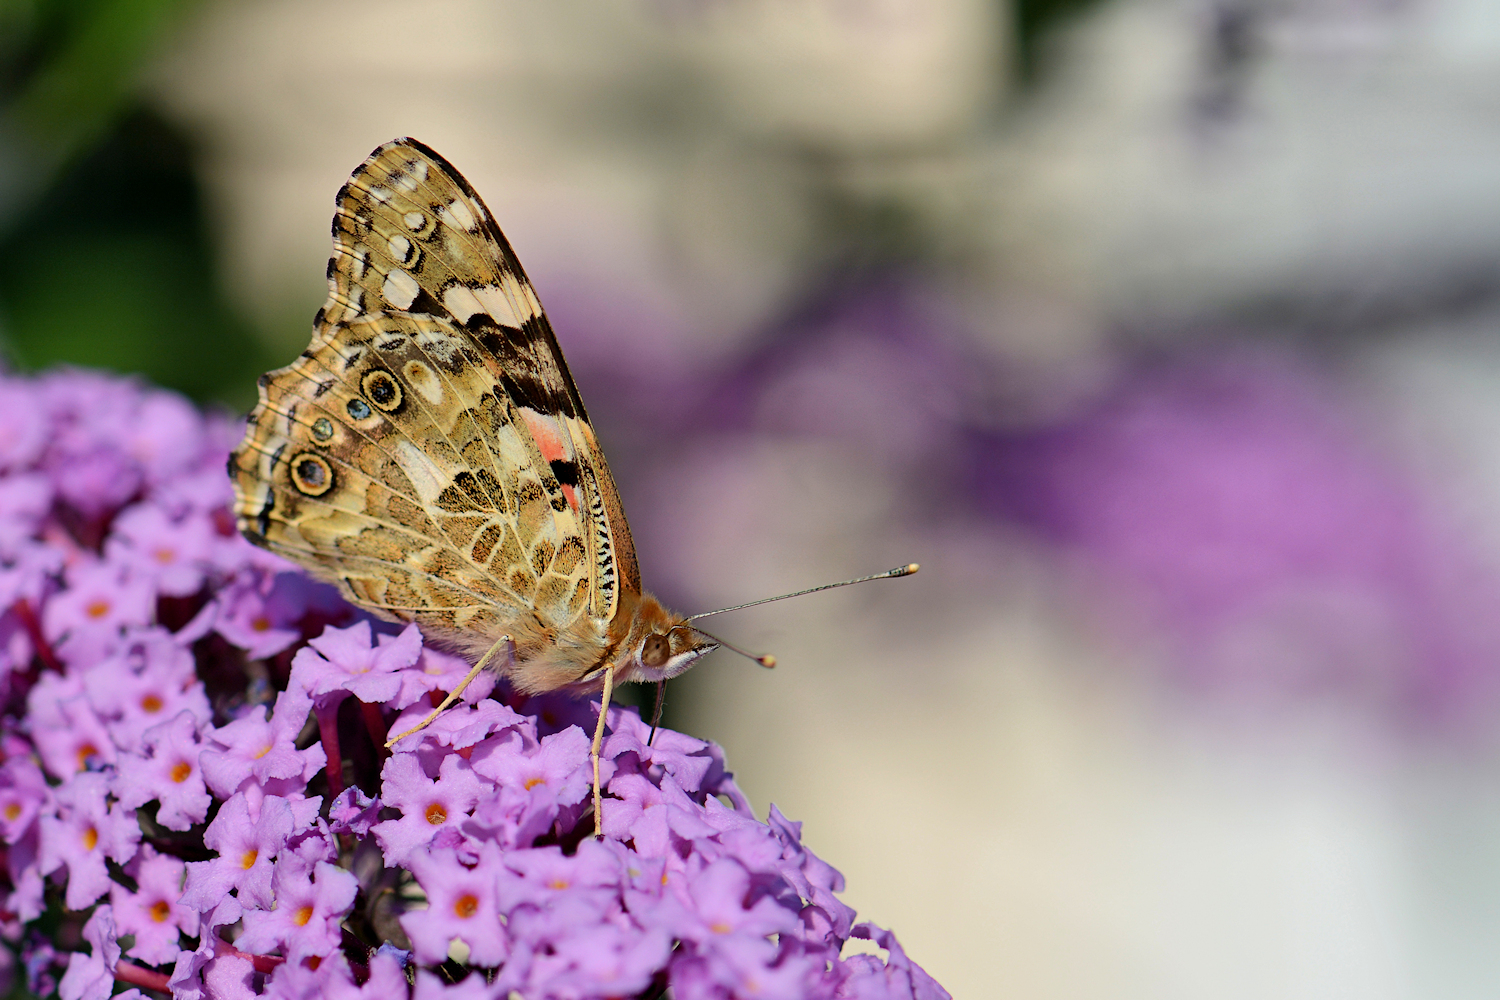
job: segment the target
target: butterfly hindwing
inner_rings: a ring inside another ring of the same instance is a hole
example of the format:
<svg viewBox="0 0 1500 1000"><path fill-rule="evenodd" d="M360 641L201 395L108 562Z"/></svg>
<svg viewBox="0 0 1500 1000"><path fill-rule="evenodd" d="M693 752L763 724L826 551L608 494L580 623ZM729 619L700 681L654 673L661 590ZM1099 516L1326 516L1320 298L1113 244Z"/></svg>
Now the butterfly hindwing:
<svg viewBox="0 0 1500 1000"><path fill-rule="evenodd" d="M350 322L343 332L267 380L252 433L234 458L242 527L264 545L336 581L350 598L387 615L444 630L495 631L535 610L547 623L567 623L587 609L588 575L582 527L509 401L489 387L484 366L460 365L458 373L442 371L440 342L459 350L464 339L433 317L374 316Z"/></svg>

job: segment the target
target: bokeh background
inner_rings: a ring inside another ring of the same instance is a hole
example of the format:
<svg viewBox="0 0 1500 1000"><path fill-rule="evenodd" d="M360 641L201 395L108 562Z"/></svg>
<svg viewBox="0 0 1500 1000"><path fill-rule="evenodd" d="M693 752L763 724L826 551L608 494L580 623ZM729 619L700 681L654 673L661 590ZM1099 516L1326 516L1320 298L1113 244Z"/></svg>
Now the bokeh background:
<svg viewBox="0 0 1500 1000"><path fill-rule="evenodd" d="M67 363L133 371L213 405L248 410L257 373L295 357L322 300L333 192L374 145L411 133L465 172L503 225L546 304L622 487L649 587L686 611L707 609L917 560L923 573L719 618L725 636L781 659L772 674L722 652L669 690L671 723L722 743L753 802L803 820L805 841L842 870L861 916L895 928L912 956L962 998L1462 998L1500 995L1500 2L1482 0L364 0L8 0L0 5L0 345L20 370Z"/></svg>

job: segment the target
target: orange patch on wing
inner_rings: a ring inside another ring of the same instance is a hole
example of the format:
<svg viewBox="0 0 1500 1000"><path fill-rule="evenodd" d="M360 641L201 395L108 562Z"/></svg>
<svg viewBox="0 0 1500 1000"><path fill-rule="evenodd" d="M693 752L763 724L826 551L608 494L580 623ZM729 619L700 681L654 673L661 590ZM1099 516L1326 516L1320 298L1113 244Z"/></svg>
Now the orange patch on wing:
<svg viewBox="0 0 1500 1000"><path fill-rule="evenodd" d="M545 461L550 462L571 459L570 449L565 446L561 426L555 418L538 413L528 408L521 408L520 412Z"/></svg>
<svg viewBox="0 0 1500 1000"><path fill-rule="evenodd" d="M571 442L557 418L539 413L528 408L520 408L519 411L545 462L575 461ZM580 509L575 487L563 482L562 487L567 502L576 515Z"/></svg>

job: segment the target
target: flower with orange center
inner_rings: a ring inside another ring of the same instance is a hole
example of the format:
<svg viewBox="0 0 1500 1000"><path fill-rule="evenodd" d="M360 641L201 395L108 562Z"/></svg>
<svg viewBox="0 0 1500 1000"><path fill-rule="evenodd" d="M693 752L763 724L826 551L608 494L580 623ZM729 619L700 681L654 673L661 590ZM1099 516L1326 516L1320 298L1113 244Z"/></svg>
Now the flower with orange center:
<svg viewBox="0 0 1500 1000"><path fill-rule="evenodd" d="M497 874L501 869L499 846L487 841L479 850L478 862L472 867L467 866L452 848L438 848L414 853L406 864L427 896L429 904L427 910L409 912L399 919L410 939L413 952L418 962L440 964L449 958L451 942L456 938L468 947L468 963L473 966L496 967L509 956L510 941L498 911L495 886Z"/></svg>

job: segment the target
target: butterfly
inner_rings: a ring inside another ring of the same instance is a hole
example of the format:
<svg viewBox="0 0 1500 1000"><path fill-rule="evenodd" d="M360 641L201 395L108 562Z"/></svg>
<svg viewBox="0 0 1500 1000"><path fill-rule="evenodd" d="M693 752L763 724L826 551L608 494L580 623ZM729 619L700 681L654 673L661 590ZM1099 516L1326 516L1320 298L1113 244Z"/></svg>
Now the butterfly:
<svg viewBox="0 0 1500 1000"><path fill-rule="evenodd" d="M592 750L596 828L599 816L598 751L612 687L621 682L660 682L682 673L719 644L643 591L634 545L616 486L549 322L514 252L474 189L443 157L415 139L401 138L378 147L337 193L328 299L315 316L312 343L292 365L264 374L243 441L230 457L237 525L243 536L336 585L348 600L388 620L417 623L426 638L475 660L470 679L489 663L519 692L604 692Z"/></svg>

